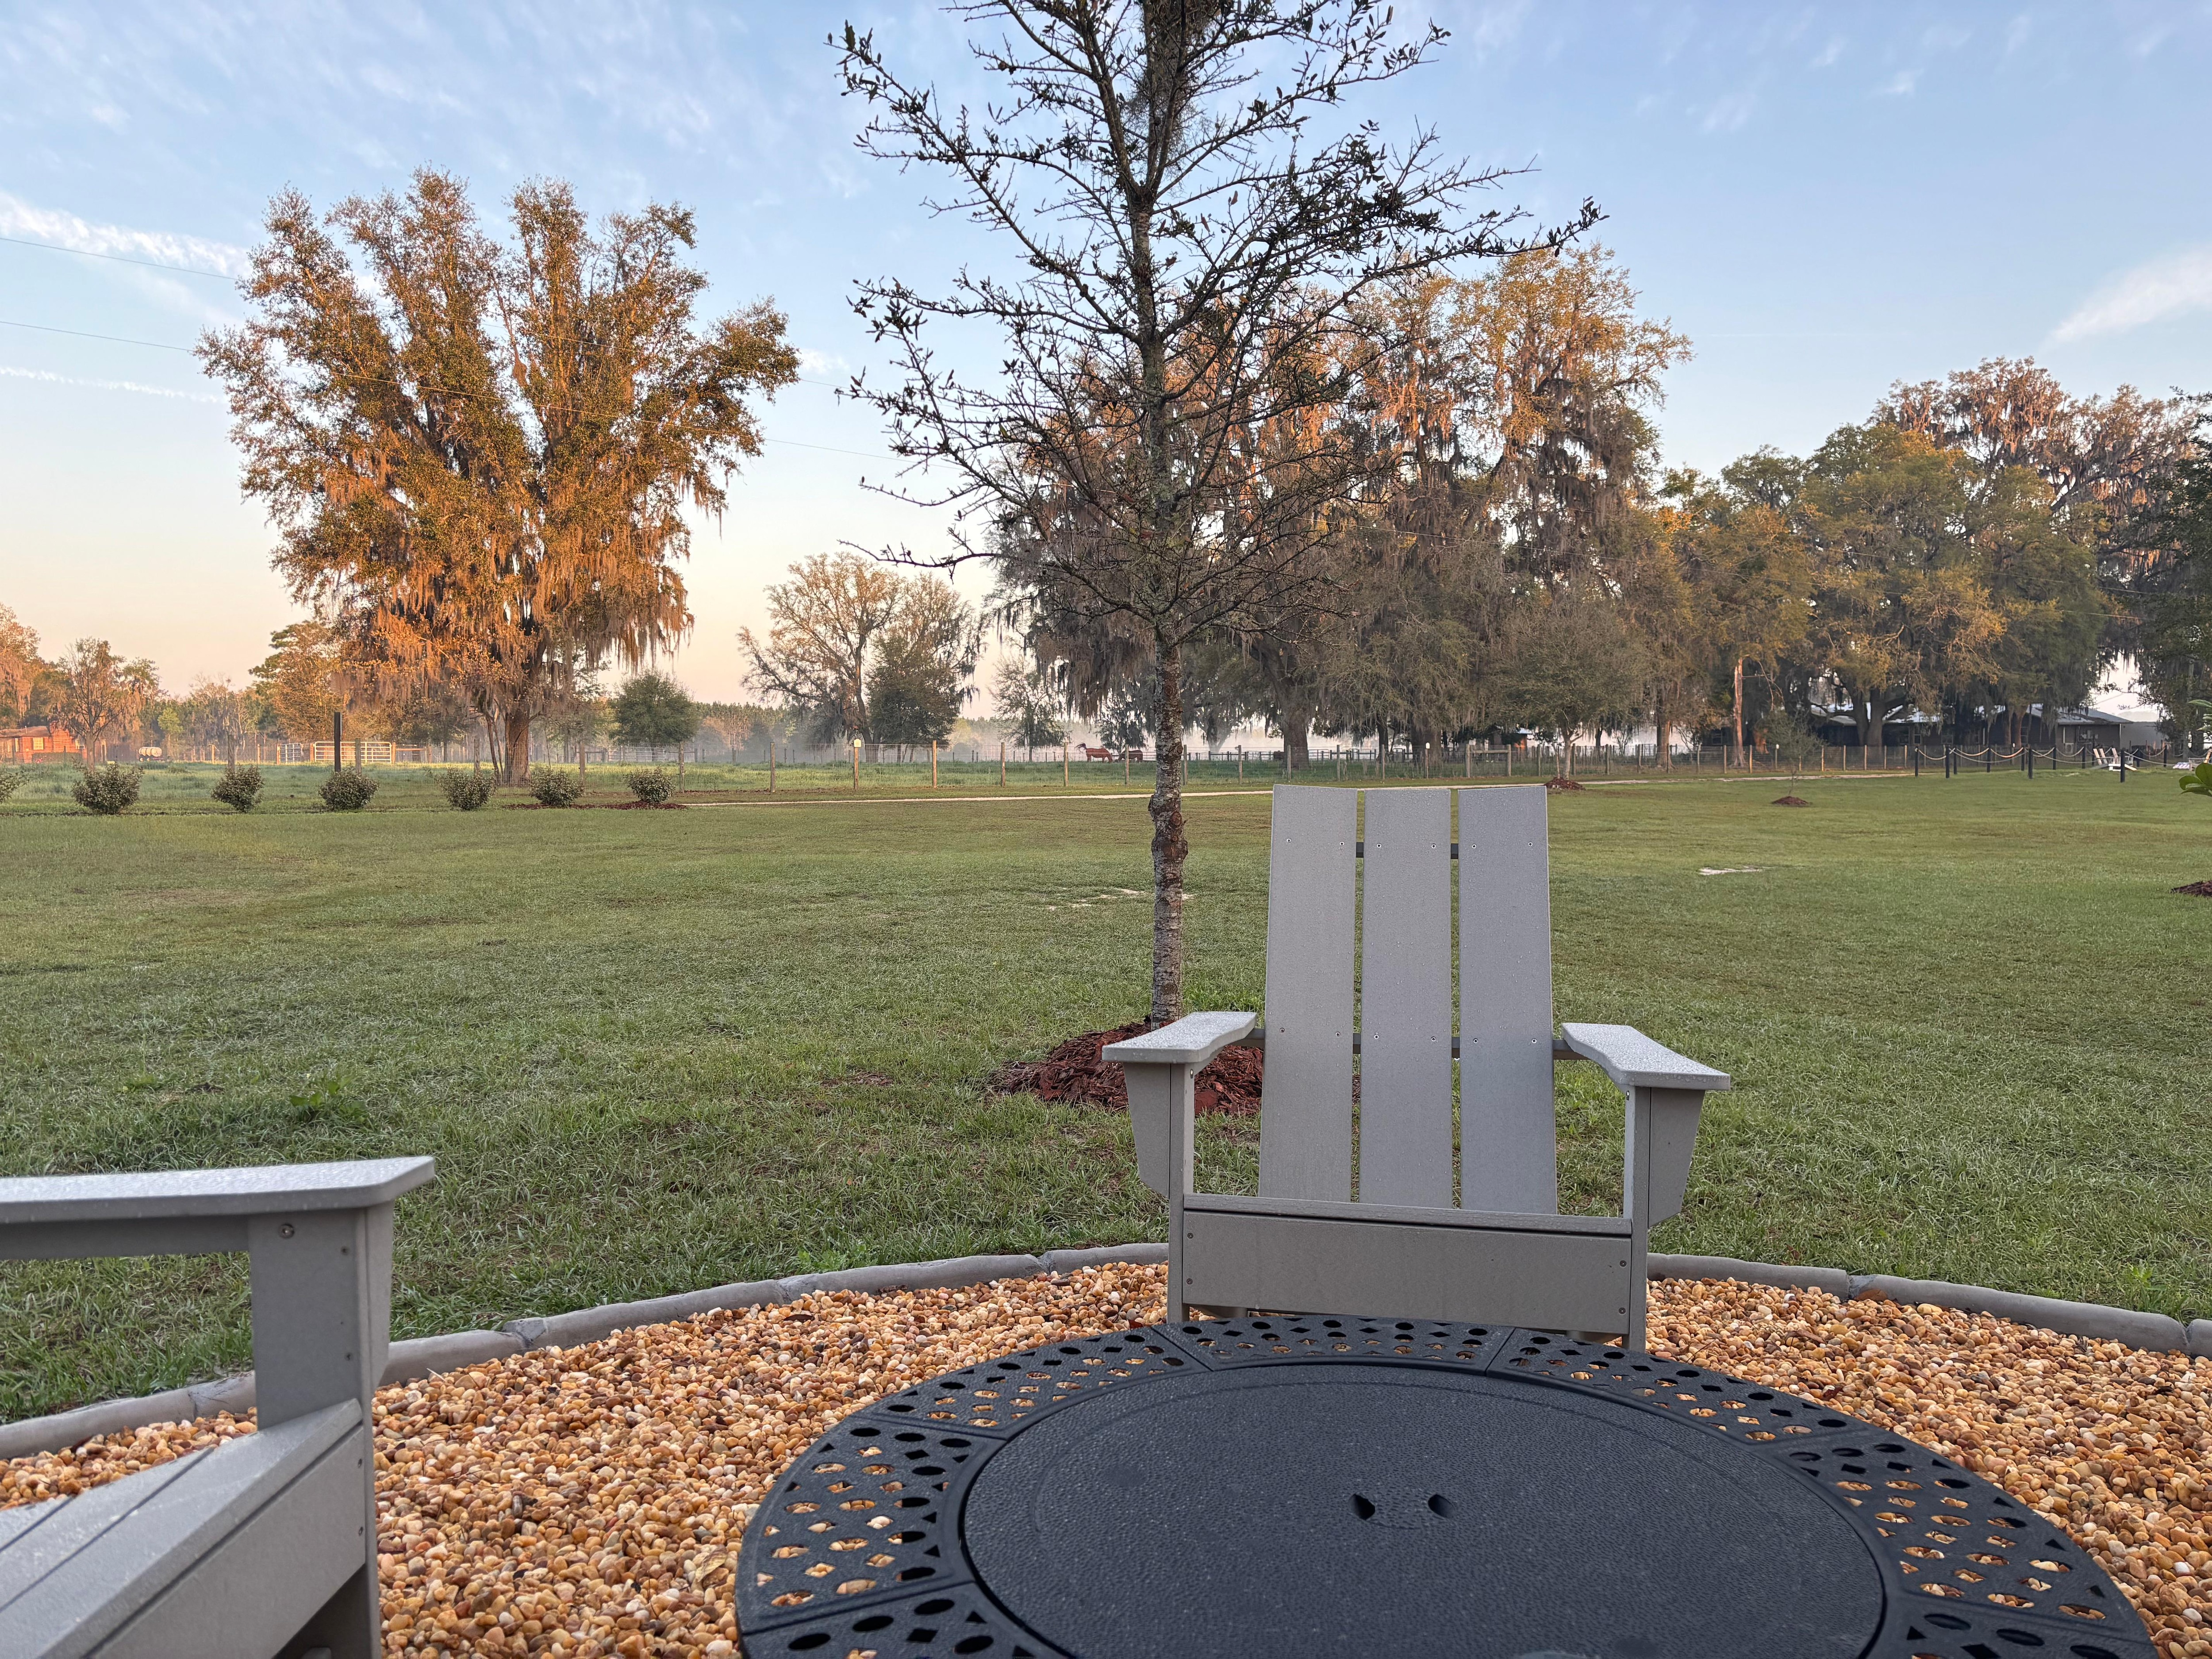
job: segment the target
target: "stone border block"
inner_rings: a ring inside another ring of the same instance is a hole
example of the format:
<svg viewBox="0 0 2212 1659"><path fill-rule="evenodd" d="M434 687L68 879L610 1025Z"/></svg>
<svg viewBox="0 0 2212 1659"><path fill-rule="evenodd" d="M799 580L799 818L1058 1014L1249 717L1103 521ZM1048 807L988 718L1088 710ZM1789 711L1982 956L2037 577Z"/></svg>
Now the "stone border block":
<svg viewBox="0 0 2212 1659"><path fill-rule="evenodd" d="M1083 1268L1120 1264L1145 1265L1164 1265L1168 1258L1168 1246L1164 1243L1141 1243L1125 1245L1050 1250L1041 1258L1045 1271L1062 1274Z"/></svg>
<svg viewBox="0 0 2212 1659"><path fill-rule="evenodd" d="M1811 1288L1824 1291L1843 1300L1852 1292L1852 1279L1840 1269L1756 1262L1728 1257L1652 1253L1647 1257L1649 1279L1723 1279L1782 1288Z"/></svg>
<svg viewBox="0 0 2212 1659"><path fill-rule="evenodd" d="M2199 1319L2191 1322L2186 1328L2187 1352L2193 1357L2212 1358L2212 1319Z"/></svg>
<svg viewBox="0 0 2212 1659"><path fill-rule="evenodd" d="M1047 1270L1042 1258L1026 1255L966 1256L920 1263L895 1264L797 1276L778 1281L788 1299L811 1293L848 1291L871 1294L896 1290L966 1287L998 1279L1033 1276Z"/></svg>
<svg viewBox="0 0 2212 1659"><path fill-rule="evenodd" d="M2163 1315L1937 1281L1918 1280L1876 1274L1854 1279L1855 1295L1875 1295L1907 1304L1926 1304L1971 1312L1985 1313L2030 1327L2114 1342L2148 1351L2187 1352L2188 1334L2179 1322Z"/></svg>
<svg viewBox="0 0 2212 1659"><path fill-rule="evenodd" d="M503 1334L519 1342L523 1350L573 1346L602 1339L617 1330L685 1319L707 1312L783 1302L791 1298L779 1281L749 1281L656 1298L610 1304L556 1315L511 1321L501 1328Z"/></svg>
<svg viewBox="0 0 2212 1659"><path fill-rule="evenodd" d="M0 1459L14 1458L64 1449L96 1437L160 1423L190 1421L198 1414L191 1390L179 1389L135 1398L105 1401L65 1412L0 1425Z"/></svg>
<svg viewBox="0 0 2212 1659"><path fill-rule="evenodd" d="M524 1352L521 1340L505 1331L471 1330L391 1343L380 1386L411 1381Z"/></svg>

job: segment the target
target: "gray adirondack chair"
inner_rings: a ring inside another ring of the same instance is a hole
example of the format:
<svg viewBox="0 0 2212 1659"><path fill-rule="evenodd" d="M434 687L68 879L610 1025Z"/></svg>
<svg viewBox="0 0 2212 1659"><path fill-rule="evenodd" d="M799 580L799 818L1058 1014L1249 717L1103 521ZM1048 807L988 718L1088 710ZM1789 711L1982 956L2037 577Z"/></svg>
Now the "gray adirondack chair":
<svg viewBox="0 0 2212 1659"><path fill-rule="evenodd" d="M1170 1318L1187 1317L1188 1306L1462 1321L1619 1334L1643 1346L1648 1230L1680 1208L1705 1094L1730 1087L1727 1075L1675 1054L1626 1025L1569 1024L1553 1036L1546 791L1540 786L1367 791L1279 785L1273 793L1265 1002L1265 1076L1256 1197L1192 1190L1194 1075L1217 1054L1255 1032L1252 1013L1200 1012L1103 1050L1124 1068L1142 1178L1170 1204ZM1609 1218L1558 1214L1553 1066L1570 1054L1596 1062L1623 1091L1626 1116L1623 1214ZM1453 860L1458 861L1458 1022L1455 1027ZM1352 1103L1354 1054L1359 1055L1360 1102ZM1460 842L1451 840L1453 796L1457 795Z"/></svg>
<svg viewBox="0 0 2212 1659"><path fill-rule="evenodd" d="M70 1497L0 1511L0 1654L18 1659L374 1659L382 1653L371 1401L386 1359L394 1200L434 1176L429 1158L287 1166L0 1180L0 1259L54 1259L247 1251L251 1267L258 1431Z"/></svg>

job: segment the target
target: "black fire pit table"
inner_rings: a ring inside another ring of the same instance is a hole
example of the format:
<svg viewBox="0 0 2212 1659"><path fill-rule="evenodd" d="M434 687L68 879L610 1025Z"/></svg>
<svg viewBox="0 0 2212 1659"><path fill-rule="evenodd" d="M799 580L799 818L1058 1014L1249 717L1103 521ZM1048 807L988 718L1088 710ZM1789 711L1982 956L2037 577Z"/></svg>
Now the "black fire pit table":
<svg viewBox="0 0 2212 1659"><path fill-rule="evenodd" d="M1048 1346L953 1373L854 1413L797 1461L758 1509L740 1556L739 1620L748 1658L1177 1659L1202 1655L1468 1656L1468 1659L2148 1659L2154 1650L2130 1606L2087 1553L2023 1504L1917 1445L1826 1408L1716 1372L1539 1333L1420 1322L1288 1317L1171 1324Z"/></svg>

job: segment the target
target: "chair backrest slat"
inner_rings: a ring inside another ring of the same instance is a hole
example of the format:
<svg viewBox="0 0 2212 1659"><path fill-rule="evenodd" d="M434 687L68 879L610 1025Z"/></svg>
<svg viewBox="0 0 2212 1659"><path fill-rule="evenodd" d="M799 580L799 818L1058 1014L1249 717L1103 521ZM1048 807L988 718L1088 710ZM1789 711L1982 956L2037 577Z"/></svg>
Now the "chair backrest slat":
<svg viewBox="0 0 2212 1659"><path fill-rule="evenodd" d="M1453 1203L1452 912L1450 791L1425 788L1367 792L1361 908L1359 1201L1449 1207Z"/></svg>
<svg viewBox="0 0 2212 1659"><path fill-rule="evenodd" d="M1470 1210L1526 1213L1557 1212L1556 1127L1553 1089L1553 1000L1546 790L1540 786L1460 789L1461 1205Z"/></svg>
<svg viewBox="0 0 2212 1659"><path fill-rule="evenodd" d="M1265 1004L1267 1030L1265 1102L1261 1114L1258 1193L1263 1196L1346 1201L1351 1195L1352 1039L1357 791L1317 787L1277 786L1273 792Z"/></svg>

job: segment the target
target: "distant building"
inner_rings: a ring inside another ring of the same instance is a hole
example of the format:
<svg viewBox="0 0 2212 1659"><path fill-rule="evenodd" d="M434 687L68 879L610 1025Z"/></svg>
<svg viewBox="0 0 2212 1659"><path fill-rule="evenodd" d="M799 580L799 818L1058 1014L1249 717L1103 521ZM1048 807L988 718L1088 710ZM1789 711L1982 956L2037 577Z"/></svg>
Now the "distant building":
<svg viewBox="0 0 2212 1659"><path fill-rule="evenodd" d="M2063 736L2069 747L2096 748L2141 748L2159 746L2167 741L2166 734L2155 721L2127 719L2112 712L2087 706L2057 712L2051 722Z"/></svg>
<svg viewBox="0 0 2212 1659"><path fill-rule="evenodd" d="M26 763L52 759L82 759L80 748L65 729L49 726L0 728L0 763Z"/></svg>

